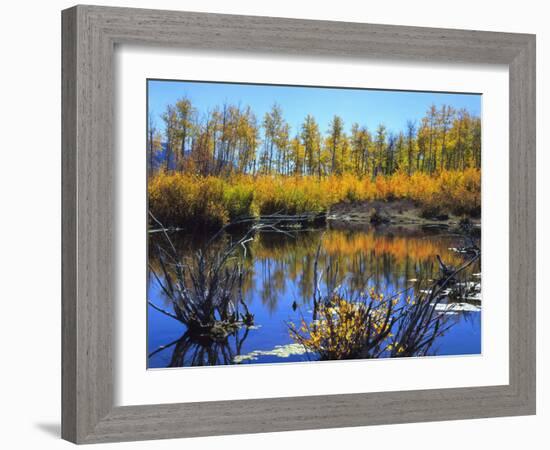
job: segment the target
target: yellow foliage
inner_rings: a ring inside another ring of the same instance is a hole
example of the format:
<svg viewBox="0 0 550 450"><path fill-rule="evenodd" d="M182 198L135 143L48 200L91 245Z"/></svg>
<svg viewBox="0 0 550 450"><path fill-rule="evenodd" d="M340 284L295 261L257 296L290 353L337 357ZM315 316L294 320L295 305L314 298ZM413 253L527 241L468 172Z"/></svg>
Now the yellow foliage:
<svg viewBox="0 0 550 450"><path fill-rule="evenodd" d="M390 324L387 318L388 310L393 304L384 300L383 294L378 294L373 289L367 294L369 302L350 302L336 295L329 302L318 305L317 314L317 320L313 320L309 324L302 320L299 328L292 323L290 325L290 335L292 339L301 344L309 351L318 353L322 360L339 360L367 356L361 354L368 349L368 343L375 343L379 337L383 337L389 333Z"/></svg>
<svg viewBox="0 0 550 450"><path fill-rule="evenodd" d="M205 226L216 228L227 222L229 217L224 198L225 187L223 180L213 177L201 177L177 173L169 174L161 173L149 180L148 189L148 195L149 209L164 225L191 226L195 220L202 222Z"/></svg>
<svg viewBox="0 0 550 450"><path fill-rule="evenodd" d="M375 179L358 177L350 173L319 178L314 176L248 175L239 175L227 178L160 172L150 179L148 188L149 196L149 210L166 225L185 226L191 225L215 228L238 217L264 215L279 212L289 214L308 212L325 212L335 203L378 200L387 201L398 199L410 199L420 205L427 215L446 213L478 215L480 211L481 199L481 172L477 169L470 168L463 171L443 171L431 176L424 173L415 173L410 176L400 171L389 177L380 176Z"/></svg>

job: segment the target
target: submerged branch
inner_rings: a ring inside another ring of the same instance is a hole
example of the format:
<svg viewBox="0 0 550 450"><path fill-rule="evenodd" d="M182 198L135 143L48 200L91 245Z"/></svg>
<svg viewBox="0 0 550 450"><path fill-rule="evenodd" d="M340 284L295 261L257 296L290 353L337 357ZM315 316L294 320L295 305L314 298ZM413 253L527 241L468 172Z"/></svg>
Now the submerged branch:
<svg viewBox="0 0 550 450"><path fill-rule="evenodd" d="M480 258L480 251L459 267L455 269L445 264L438 258L443 277L431 284L425 295L403 298L411 286L386 298L372 289L368 290L368 294L355 300L339 286L335 287L335 281L327 279L327 295L322 299L320 292L320 280L322 273L318 266L320 251L318 246L313 267L313 303L312 320L308 323L302 318L300 326L288 323L290 335L294 341L303 345L307 350L318 354L322 360L336 360L362 358L377 358L385 354L392 356L417 356L427 354L436 339L444 334L452 326L445 323L446 319L444 315L437 312L437 306L443 300L446 288L454 281L456 276ZM334 272L330 260L324 269L328 276Z"/></svg>
<svg viewBox="0 0 550 450"><path fill-rule="evenodd" d="M222 248L215 247L224 231L235 223L222 227L206 244L202 249L196 252L192 258L186 259L180 257L169 235L169 230L150 212L151 218L159 227L168 244L167 249L157 245L157 254L161 276L150 266L151 271L162 291L172 303L174 314L148 302L152 307L160 312L185 324L190 332L202 335L218 336L232 332L235 327L253 325L254 317L243 299L243 281L245 277L245 269L240 259L235 258L237 251L242 249L245 259L248 252L247 247L258 233L269 231L291 236L291 234L279 228L279 221L286 219L279 214L270 216L265 222L255 221L239 239L232 239ZM249 219L242 219L238 223L245 223Z"/></svg>

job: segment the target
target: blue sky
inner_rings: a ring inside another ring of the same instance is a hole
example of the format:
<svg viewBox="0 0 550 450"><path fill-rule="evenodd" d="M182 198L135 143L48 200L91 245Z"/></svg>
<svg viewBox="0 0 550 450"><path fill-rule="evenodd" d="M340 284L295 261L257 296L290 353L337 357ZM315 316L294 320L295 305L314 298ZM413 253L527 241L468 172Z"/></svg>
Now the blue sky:
<svg viewBox="0 0 550 450"><path fill-rule="evenodd" d="M307 114L312 114L319 124L320 130L324 135L334 114L338 114L344 121L345 129L348 133L353 122L365 125L372 131L381 123L394 133L404 130L407 120L414 120L418 123L432 103L439 107L445 103L457 109L464 108L474 115L481 116L481 94L460 94L374 90L362 89L320 88L264 85L148 80L149 109L155 118L157 127L162 131L164 126L160 116L169 104L174 104L180 97L187 96L200 114L219 106L225 102L245 106L249 105L255 113L260 123L265 114L276 101L283 109L283 116L289 124L293 136Z"/></svg>

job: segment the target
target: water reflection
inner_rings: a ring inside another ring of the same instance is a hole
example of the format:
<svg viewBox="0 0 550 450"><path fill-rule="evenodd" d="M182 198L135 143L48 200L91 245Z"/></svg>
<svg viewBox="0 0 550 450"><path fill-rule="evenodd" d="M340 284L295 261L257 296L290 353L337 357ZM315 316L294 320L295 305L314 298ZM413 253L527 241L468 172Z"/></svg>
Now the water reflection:
<svg viewBox="0 0 550 450"><path fill-rule="evenodd" d="M389 230L313 230L292 232L290 236L267 232L259 234L234 257L244 265L242 291L246 303L256 318L257 329L242 329L233 335L227 336L227 342L198 342L190 338L185 327L169 324L170 318L149 309L148 347L150 352L149 367L166 367L227 364L251 360L239 357L256 351L259 356L253 362L278 362L307 360L311 355L289 351L282 357L272 350L277 347L293 345L288 332L288 322L298 320L311 310L314 286L314 268L316 252L320 244L319 267L332 267L335 272L333 281L352 293L369 286L388 296L412 286L417 292L441 274L435 255L440 255L446 265L458 267L465 261L465 256L449 249L462 245L462 237L446 232L429 232L419 229L396 228ZM446 316L453 327L437 340L432 349L433 354L457 354L480 353L480 315L479 310L438 311ZM175 233L172 237L180 258L187 258L203 246L207 237L187 236ZM169 306L170 302L156 283L154 277L149 277L149 299L160 305ZM462 274L459 283L475 282L479 285L480 262L478 260ZM150 240L150 262L153 271L159 267L153 249L161 236L153 236ZM238 239L239 231L224 236L217 245L222 246L232 239ZM329 288L326 283L331 277L323 275L320 288L326 292ZM478 298L471 297L471 303L479 303ZM172 342L170 347L158 348ZM210 251L220 250L214 245Z"/></svg>
<svg viewBox="0 0 550 450"><path fill-rule="evenodd" d="M166 367L202 366L225 365L232 364L237 356L241 354L242 345L246 340L250 329L245 327L243 331L238 330L231 334L218 339L214 339L206 337L198 338L187 331L182 336L176 340L160 347L148 355L149 360L159 353L172 348L170 358Z"/></svg>
<svg viewBox="0 0 550 450"><path fill-rule="evenodd" d="M439 268L435 255L439 254L446 263L452 266L458 266L464 261L464 257L448 249L458 239L454 236L444 235L427 236L420 231L408 231L406 235L378 233L373 230L365 232L330 230L326 232L317 231L305 233L297 233L294 238L273 234L261 234L253 245L249 258L254 267L247 288L252 293L248 297L249 301L253 301L257 291L263 303L271 310L277 309L279 300L284 299L289 290L298 294L299 304L308 304L313 294L313 266L317 247L321 241L320 266L338 267L339 278L335 281L339 284L345 281L346 286L352 291L360 290L367 284L380 292L392 288L398 291L403 289L414 280L423 280L428 282L438 276ZM479 272L479 264L472 269Z"/></svg>

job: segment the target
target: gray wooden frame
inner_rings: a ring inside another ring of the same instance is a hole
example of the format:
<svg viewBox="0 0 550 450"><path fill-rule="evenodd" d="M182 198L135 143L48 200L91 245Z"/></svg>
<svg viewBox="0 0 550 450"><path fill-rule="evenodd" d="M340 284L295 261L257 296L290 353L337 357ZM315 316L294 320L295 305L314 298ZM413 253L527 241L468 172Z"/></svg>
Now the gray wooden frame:
<svg viewBox="0 0 550 450"><path fill-rule="evenodd" d="M76 6L62 12L62 196L63 216L62 273L62 437L77 443L84 443L265 432L394 423L535 414L535 39L533 35L272 18L87 6ZM510 384L500 386L232 401L113 407L113 349L114 276L113 243L114 190L113 169L116 149L113 143L113 54L115 45L125 43L274 54L311 55L333 58L385 58L424 61L505 64L509 67L510 97L510 343Z"/></svg>

